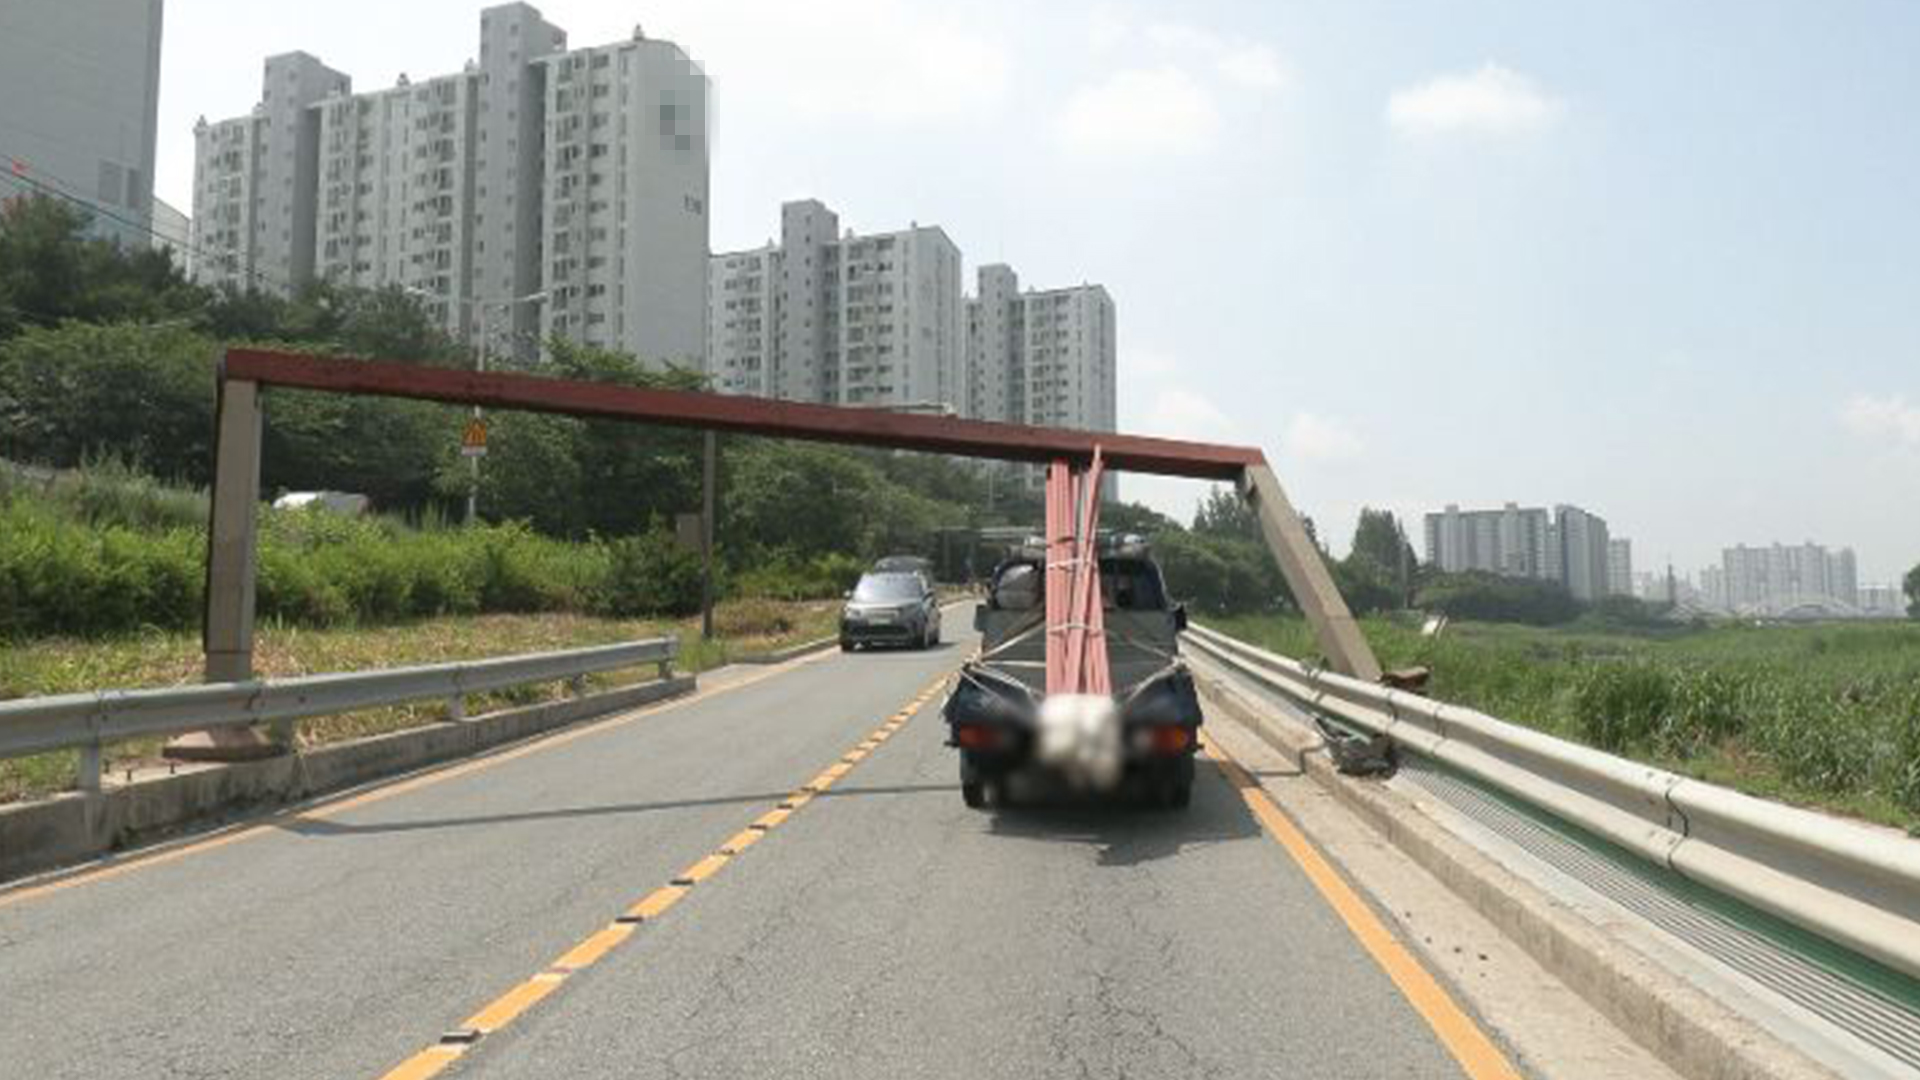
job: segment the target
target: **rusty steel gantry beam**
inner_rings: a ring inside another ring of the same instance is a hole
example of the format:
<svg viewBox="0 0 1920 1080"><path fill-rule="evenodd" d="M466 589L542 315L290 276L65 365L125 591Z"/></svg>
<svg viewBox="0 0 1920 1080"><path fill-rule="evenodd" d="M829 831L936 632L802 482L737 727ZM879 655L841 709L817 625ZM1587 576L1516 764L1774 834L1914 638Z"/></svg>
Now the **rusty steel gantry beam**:
<svg viewBox="0 0 1920 1080"><path fill-rule="evenodd" d="M1083 470L1099 455L1106 469L1234 483L1255 511L1264 538L1311 626L1328 662L1336 671L1374 682L1381 670L1327 571L1325 564L1260 449L1104 432L1082 431L685 391L651 389L503 372L481 372L236 347L227 351L219 371L222 416L217 426L204 629L207 681L233 681L251 678L254 554L261 444L258 392L269 387L432 401L784 438L1042 464L1065 461Z"/></svg>

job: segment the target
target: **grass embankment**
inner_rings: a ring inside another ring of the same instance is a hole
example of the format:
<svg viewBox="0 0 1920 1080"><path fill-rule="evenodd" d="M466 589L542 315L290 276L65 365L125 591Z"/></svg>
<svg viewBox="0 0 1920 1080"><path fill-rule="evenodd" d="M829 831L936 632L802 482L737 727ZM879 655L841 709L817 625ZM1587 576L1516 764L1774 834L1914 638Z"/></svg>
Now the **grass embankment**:
<svg viewBox="0 0 1920 1080"><path fill-rule="evenodd" d="M352 518L317 510L261 510L257 551L257 603L259 618L312 627L369 626L447 615L570 612L617 618L653 617L696 611L701 597L701 560L660 529L636 536L561 539L544 536L517 522L454 528L430 514L415 520L389 516ZM205 571L206 496L200 492L170 487L113 462L42 476L0 464L0 641L29 641L48 636L107 637L149 629L189 629L199 624ZM775 550L741 558L741 570L719 566L720 595L805 600L835 597L858 577L864 561L849 555L798 556Z"/></svg>
<svg viewBox="0 0 1920 1080"><path fill-rule="evenodd" d="M564 613L443 617L402 625L366 628L308 628L283 624L263 626L256 642L256 669L267 678L481 658L620 642L677 633L682 641L678 670L703 671L736 656L826 637L834 632L838 603L736 600L716 606L716 641L701 641L699 619L614 619ZM125 689L198 683L201 659L199 638L192 632L151 633L103 640L55 639L0 646L0 699L75 692L107 687ZM302 744L313 745L431 723L446 718L445 702L429 701L303 721L299 728ZM76 753L66 752L0 761L0 802L67 790L74 784ZM549 682L467 699L469 716L488 709L552 699L565 693L563 684ZM123 769L157 760L160 740L137 740L109 747L108 769ZM589 677L590 687L609 687L654 677L651 667Z"/></svg>
<svg viewBox="0 0 1920 1080"><path fill-rule="evenodd" d="M1597 628L1544 629L1500 624L1453 623L1439 638L1426 638L1405 624L1368 619L1362 627L1385 667L1425 665L1433 670L1429 694L1491 715L1762 797L1835 811L1920 832L1920 623L1866 623L1635 631ZM1310 629L1299 619L1227 618L1213 624L1232 636L1296 658L1319 656Z"/></svg>

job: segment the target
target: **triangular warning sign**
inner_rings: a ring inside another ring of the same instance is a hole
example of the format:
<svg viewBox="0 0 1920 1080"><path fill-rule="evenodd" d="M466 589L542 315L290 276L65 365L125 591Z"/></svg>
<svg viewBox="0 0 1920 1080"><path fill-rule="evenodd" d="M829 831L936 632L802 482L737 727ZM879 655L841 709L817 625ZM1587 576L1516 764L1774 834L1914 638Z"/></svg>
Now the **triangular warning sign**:
<svg viewBox="0 0 1920 1080"><path fill-rule="evenodd" d="M472 457L485 455L487 451L487 428L484 420L477 416L468 421L463 431L461 442L461 455Z"/></svg>

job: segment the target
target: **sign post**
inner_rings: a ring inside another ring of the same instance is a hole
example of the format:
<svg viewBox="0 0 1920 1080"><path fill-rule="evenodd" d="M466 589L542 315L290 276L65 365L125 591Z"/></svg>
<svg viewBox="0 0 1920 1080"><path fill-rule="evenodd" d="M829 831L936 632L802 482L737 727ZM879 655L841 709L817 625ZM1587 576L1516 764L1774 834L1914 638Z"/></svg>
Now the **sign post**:
<svg viewBox="0 0 1920 1080"><path fill-rule="evenodd" d="M463 431L461 441L461 454L468 460L470 472L465 517L465 522L471 526L476 520L480 459L487 454L487 425L477 405Z"/></svg>

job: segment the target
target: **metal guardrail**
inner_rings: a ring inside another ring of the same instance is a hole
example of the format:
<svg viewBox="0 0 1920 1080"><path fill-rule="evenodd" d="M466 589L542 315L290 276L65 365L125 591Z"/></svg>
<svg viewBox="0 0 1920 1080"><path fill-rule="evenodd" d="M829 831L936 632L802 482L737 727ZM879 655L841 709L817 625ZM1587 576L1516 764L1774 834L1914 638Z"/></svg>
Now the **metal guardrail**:
<svg viewBox="0 0 1920 1080"><path fill-rule="evenodd" d="M446 699L451 719L464 719L464 696L530 683L582 679L588 674L648 664L659 664L661 678L668 677L678 652L678 638L668 637L620 644L462 662L297 677L140 690L110 690L0 701L0 759L77 747L82 752L79 785L85 791L99 791L101 748L108 743L140 737L169 736L209 728L290 722L304 718L433 699Z"/></svg>
<svg viewBox="0 0 1920 1080"><path fill-rule="evenodd" d="M1920 839L1766 801L1562 740L1469 709L1345 677L1263 650L1197 625L1187 631L1186 643L1197 651L1289 700L1448 766L1676 872L1908 975L1920 979Z"/></svg>

